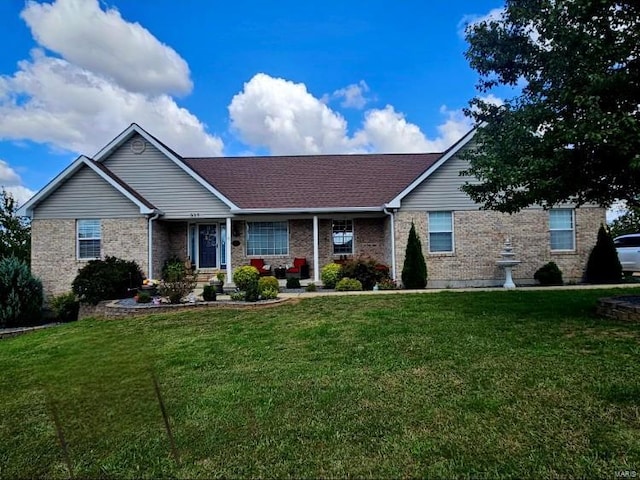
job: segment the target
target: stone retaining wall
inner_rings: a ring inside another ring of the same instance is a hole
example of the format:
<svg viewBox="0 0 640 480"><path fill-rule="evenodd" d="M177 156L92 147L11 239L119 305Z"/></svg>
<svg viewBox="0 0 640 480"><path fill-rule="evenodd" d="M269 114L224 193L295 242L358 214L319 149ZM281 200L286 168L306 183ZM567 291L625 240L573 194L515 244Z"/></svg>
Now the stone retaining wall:
<svg viewBox="0 0 640 480"><path fill-rule="evenodd" d="M640 303L635 303L627 300L627 296L622 296L620 297L611 297L599 299L596 310L597 315L608 318L613 319L636 323L640 322Z"/></svg>

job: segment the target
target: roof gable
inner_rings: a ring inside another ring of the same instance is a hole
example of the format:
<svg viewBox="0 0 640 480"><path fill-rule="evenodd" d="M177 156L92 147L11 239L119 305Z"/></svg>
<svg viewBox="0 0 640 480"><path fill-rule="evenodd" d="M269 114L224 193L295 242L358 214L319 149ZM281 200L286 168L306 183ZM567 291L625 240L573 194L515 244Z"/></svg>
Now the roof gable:
<svg viewBox="0 0 640 480"><path fill-rule="evenodd" d="M134 135L138 134L162 153L195 180L230 208L237 208L233 202L183 162L182 157L162 142L135 123L132 123L129 127L122 132L94 156L95 162L102 162Z"/></svg>
<svg viewBox="0 0 640 480"><path fill-rule="evenodd" d="M89 168L110 185L139 208L141 214L150 214L159 212L154 206L105 167L84 156L80 156L71 164L21 207L17 213L21 216L31 216L34 208L59 188L65 181L71 177L79 170L85 166Z"/></svg>

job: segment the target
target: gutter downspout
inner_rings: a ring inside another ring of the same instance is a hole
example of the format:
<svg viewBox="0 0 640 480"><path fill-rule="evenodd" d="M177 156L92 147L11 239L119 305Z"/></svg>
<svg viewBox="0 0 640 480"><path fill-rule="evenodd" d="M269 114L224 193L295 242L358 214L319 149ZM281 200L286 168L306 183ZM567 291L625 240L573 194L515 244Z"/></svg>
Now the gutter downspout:
<svg viewBox="0 0 640 480"><path fill-rule="evenodd" d="M395 237L395 213L393 208L389 212L386 207L384 207L383 210L384 213L389 216L390 220L391 242L391 257L392 269L391 267L392 275L392 279L395 281L397 277L396 270L396 260Z"/></svg>
<svg viewBox="0 0 640 480"><path fill-rule="evenodd" d="M152 222L158 219L161 213L157 212L154 215L149 217L148 222L148 271L147 278L153 278L153 227Z"/></svg>

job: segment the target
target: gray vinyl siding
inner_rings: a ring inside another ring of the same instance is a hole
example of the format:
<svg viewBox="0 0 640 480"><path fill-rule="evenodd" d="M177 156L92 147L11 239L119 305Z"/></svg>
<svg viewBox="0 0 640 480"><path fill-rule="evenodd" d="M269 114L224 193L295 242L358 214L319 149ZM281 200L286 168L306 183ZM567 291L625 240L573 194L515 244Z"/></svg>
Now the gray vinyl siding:
<svg viewBox="0 0 640 480"><path fill-rule="evenodd" d="M401 210L479 210L479 205L472 201L460 188L467 180L472 181L473 177L460 176L459 172L468 168L468 162L454 155L442 165L423 182L419 185L401 201Z"/></svg>
<svg viewBox="0 0 640 480"><path fill-rule="evenodd" d="M156 207L164 212L163 219L206 218L226 217L229 213L229 207L194 179L160 151L147 142L145 150L140 154L134 154L129 145L135 138L142 139L142 137L136 134L123 144L110 156L102 163Z"/></svg>
<svg viewBox="0 0 640 480"><path fill-rule="evenodd" d="M140 216L140 209L132 202L88 167L84 166L58 188L33 210L33 219L57 219L98 218L127 218Z"/></svg>

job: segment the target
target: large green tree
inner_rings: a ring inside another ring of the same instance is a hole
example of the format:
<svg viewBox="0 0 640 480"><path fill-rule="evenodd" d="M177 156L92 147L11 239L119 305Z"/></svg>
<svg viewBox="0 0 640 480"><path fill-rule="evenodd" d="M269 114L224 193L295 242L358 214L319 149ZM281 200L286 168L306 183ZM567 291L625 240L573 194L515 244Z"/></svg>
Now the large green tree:
<svg viewBox="0 0 640 480"><path fill-rule="evenodd" d="M479 126L475 139L477 148L467 151L471 166L467 173L479 178L479 183L467 183L463 188L473 199L490 209L512 213L534 203L549 206L565 201L592 202L608 205L615 199L625 199L630 206L640 206L640 4L637 0L507 0L501 16L469 25L465 31L469 46L465 56L480 75L478 86L479 96L471 101L468 112ZM514 96L499 106L483 100L494 88L504 86L514 87Z"/></svg>
<svg viewBox="0 0 640 480"><path fill-rule="evenodd" d="M0 194L0 259L8 257L15 257L29 265L30 263L31 238L31 232L30 223L28 219L17 215L18 204L10 193L3 190Z"/></svg>

